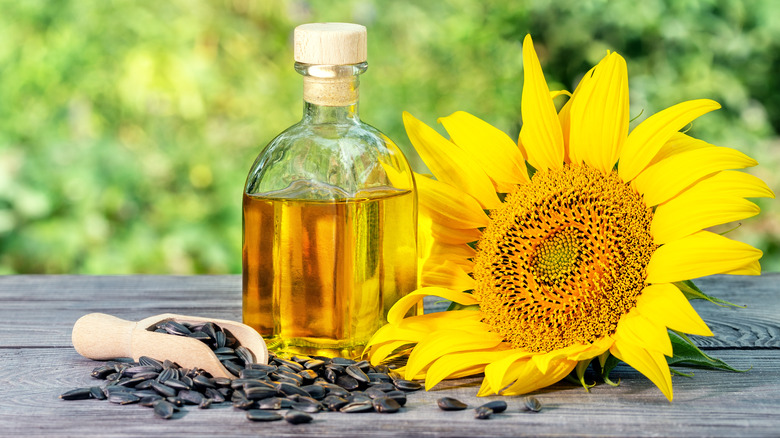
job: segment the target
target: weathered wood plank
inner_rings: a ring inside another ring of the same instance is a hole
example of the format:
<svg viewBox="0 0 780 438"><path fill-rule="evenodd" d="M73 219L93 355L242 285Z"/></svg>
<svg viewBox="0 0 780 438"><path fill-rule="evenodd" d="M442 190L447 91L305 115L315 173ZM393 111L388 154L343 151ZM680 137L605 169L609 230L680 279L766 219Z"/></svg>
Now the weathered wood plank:
<svg viewBox="0 0 780 438"><path fill-rule="evenodd" d="M239 276L95 276L0 276L0 332L6 334L0 341L0 346L70 346L70 331L74 322L82 315L92 312L105 312L125 319L135 320L166 312L237 320L241 319L241 285ZM709 294L740 304L747 305L745 309L719 307L704 301L694 302L694 306L715 333L713 338L695 337L696 342L704 348L780 348L780 274L766 274L758 277L718 276L701 279L696 282Z"/></svg>
<svg viewBox="0 0 780 438"><path fill-rule="evenodd" d="M588 393L581 387L562 383L534 395L545 405L541 413L520 412L521 397L505 397L510 407L509 411L486 421L475 420L471 409L459 412L443 412L436 407L435 400L445 395L456 397L474 407L496 397L476 398L477 378L446 383L444 389L409 394L407 406L398 414L359 414L319 413L312 424L295 426L282 422L260 424L247 422L242 412L228 406L206 410L188 408L187 414L177 420L162 420L155 417L150 409L137 406L119 406L103 401L63 401L56 398L60 393L78 386L87 386L102 382L88 377L91 369L99 363L80 358L72 349L0 349L0 380L3 384L3 395L0 399L0 430L6 436L84 436L88 435L161 436L175 435L210 436L509 436L533 435L588 436L776 436L780 426L780 351L764 350L748 352L724 351L720 355L738 367L755 367L749 373L737 373L697 370L694 378L674 377L675 401L671 403L645 378L630 368L619 366L612 375L622 381L617 389L601 383Z"/></svg>

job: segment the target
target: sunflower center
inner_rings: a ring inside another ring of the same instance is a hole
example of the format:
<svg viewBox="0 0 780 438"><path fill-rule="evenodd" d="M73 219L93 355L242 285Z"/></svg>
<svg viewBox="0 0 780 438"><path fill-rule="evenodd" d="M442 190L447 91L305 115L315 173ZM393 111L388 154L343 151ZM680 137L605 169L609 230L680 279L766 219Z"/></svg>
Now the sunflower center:
<svg viewBox="0 0 780 438"><path fill-rule="evenodd" d="M649 231L653 211L645 205L640 195L620 180L615 172L607 175L589 167L566 165L561 169L538 171L531 181L506 198L502 206L491 213L491 220L479 243L473 271L477 286L474 292L485 320L514 347L536 352L550 351L579 343L590 343L615 332L620 317L636 305L636 299L644 286L645 268L656 246Z"/></svg>
<svg viewBox="0 0 780 438"><path fill-rule="evenodd" d="M553 233L548 238L540 243L538 247L535 255L531 260L531 264L534 274L538 279L546 284L552 284L564 279L577 269L578 264L581 259L580 242L584 241L577 229L569 227Z"/></svg>

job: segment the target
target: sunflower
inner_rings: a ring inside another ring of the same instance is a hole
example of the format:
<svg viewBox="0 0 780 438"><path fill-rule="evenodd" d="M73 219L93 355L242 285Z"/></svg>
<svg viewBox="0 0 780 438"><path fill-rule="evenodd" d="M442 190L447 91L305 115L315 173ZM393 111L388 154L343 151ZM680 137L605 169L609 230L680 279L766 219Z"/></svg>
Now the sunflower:
<svg viewBox="0 0 780 438"><path fill-rule="evenodd" d="M581 380L586 367L596 358L603 367L611 355L646 375L670 401L672 397L671 373L665 357L673 354L669 331L708 336L713 335L678 286L684 281L713 274L760 275L760 250L704 229L758 214L759 208L744 197L774 197L770 189L758 178L735 170L757 165L753 159L731 148L713 146L679 131L698 117L720 107L716 102L704 99L682 102L647 118L629 133L629 97L626 62L618 53L609 53L581 79L574 92L550 92L529 35L523 43L524 84L521 105L523 123L518 144L496 128L468 113L458 112L440 119L450 140L407 113L403 117L408 136L435 178L417 175L420 209L420 239L426 241L421 288L398 301L388 313L388 323L373 336L367 350L374 365L400 350L410 352L403 371L407 379L424 378L427 390L444 379L485 373L478 395L526 393L555 383L575 371ZM458 304L458 310L412 316L406 313L426 296L437 296ZM564 94L570 97L559 113L553 99Z"/></svg>

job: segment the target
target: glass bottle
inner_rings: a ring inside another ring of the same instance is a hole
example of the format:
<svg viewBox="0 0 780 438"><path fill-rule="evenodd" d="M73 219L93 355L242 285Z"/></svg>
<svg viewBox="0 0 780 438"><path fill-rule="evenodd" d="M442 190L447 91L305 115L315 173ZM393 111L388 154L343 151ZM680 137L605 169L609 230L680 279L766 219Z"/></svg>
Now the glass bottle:
<svg viewBox="0 0 780 438"><path fill-rule="evenodd" d="M263 335L270 349L283 353L353 357L359 355L372 334L382 325L392 304L418 286L416 237L417 199L412 171L401 151L387 136L361 121L358 115L358 76L366 70L366 28L359 25L341 23L304 24L295 29L295 68L304 79L304 107L302 120L281 133L262 150L249 171L243 198L243 321Z"/></svg>

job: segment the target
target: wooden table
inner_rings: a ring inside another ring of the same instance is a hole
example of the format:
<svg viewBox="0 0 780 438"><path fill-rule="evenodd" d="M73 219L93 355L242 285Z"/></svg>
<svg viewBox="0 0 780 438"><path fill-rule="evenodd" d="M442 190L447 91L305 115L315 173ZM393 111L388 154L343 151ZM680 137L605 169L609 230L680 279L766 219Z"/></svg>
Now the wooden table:
<svg viewBox="0 0 780 438"><path fill-rule="evenodd" d="M506 397L510 410L487 420L475 420L473 410L446 412L439 410L434 400L447 394L475 406L499 397L476 398L478 378L449 382L430 392L409 393L407 406L397 414L348 414L325 412L316 414L313 423L296 426L283 422L253 423L246 420L243 412L226 405L206 410L189 408L183 418L167 421L155 417L151 409L138 406L121 406L97 400L63 401L57 396L71 388L100 384L88 374L98 363L80 357L71 346L71 327L85 313L102 312L133 320L165 312L240 320L241 282L238 276L114 276L98 277L72 276L0 276L0 436L258 436L516 436L520 435L597 436L780 436L780 273L756 277L719 276L702 279L697 283L709 294L749 307L745 309L721 308L702 301L694 304L715 334L715 338L696 338L705 350L738 368L752 368L746 374L695 369L693 378L673 377L675 400L670 404L648 379L624 365L617 366L611 377L622 380L617 389L602 383L587 392L581 387L564 382L534 394L545 406L540 413L520 412L521 397Z"/></svg>

